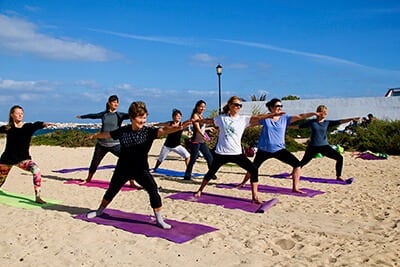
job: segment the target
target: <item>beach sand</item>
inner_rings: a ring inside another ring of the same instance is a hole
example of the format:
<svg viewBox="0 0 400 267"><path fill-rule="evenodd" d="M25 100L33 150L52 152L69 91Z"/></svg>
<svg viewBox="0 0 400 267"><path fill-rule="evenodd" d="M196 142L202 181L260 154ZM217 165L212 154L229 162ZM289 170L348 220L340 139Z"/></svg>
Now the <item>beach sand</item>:
<svg viewBox="0 0 400 267"><path fill-rule="evenodd" d="M170 199L164 197L182 191L196 191L202 179L186 182L180 178L155 175L163 202L163 215L169 219L212 226L219 229L197 237L180 245L161 238L153 238L131 233L111 227L74 219L75 215L82 214L97 208L104 193L103 189L64 184L68 180L86 178L87 172L83 171L63 174L51 171L66 168L88 167L94 148L69 148L46 146L32 146L30 150L33 159L40 166L43 178L42 198L58 200L61 204L42 208L24 209L0 204L1 244L0 266L7 266L399 266L400 232L400 187L399 172L400 156L391 156L386 160L363 160L352 157L350 152L343 153L345 159L343 177L355 177L354 183L350 185L339 185L301 181L301 187L320 190L326 193L312 198L277 194L259 193L263 200L277 198L279 202L264 213L251 213L235 209L226 209L219 206ZM108 208L148 215L152 215L147 193L142 190L119 193ZM250 191L216 188L215 183L241 182L245 172L237 166L223 166L217 174L218 179L205 188L205 192L251 199ZM30 173L13 168L1 189L10 192L33 196L32 178ZM272 179L268 175L291 171L287 165L272 159L264 163L260 169L260 184L291 188L291 179ZM334 178L334 161L326 158L312 160L302 171L302 176ZM160 168L184 171L185 165L183 160L172 153ZM149 164L153 167L164 140L155 140L149 155ZM94 179L109 180L113 170L97 170ZM203 159L199 159L194 168L194 172L205 173L208 168ZM116 158L109 153L100 165L115 164ZM0 139L0 150L4 150L4 139ZM304 152L299 152L295 155L300 158Z"/></svg>

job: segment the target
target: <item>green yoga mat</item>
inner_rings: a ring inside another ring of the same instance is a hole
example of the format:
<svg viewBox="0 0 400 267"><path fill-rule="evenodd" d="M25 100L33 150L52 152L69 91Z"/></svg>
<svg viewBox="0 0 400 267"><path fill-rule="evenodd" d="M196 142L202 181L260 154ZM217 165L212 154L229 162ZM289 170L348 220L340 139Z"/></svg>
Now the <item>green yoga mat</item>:
<svg viewBox="0 0 400 267"><path fill-rule="evenodd" d="M48 198L42 198L47 202L46 204L42 204L36 203L34 198L34 194L30 195L25 195L16 193L8 192L1 190L0 191L0 204L2 204L19 208L30 209L44 207L62 203L61 202L61 201L46 199Z"/></svg>

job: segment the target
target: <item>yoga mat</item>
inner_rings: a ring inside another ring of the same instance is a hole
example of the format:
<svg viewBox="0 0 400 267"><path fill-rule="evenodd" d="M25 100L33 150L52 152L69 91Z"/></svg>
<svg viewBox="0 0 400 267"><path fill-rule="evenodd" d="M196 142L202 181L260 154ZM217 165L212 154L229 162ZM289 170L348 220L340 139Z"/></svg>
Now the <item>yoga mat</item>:
<svg viewBox="0 0 400 267"><path fill-rule="evenodd" d="M82 181L81 180L73 179L72 180L66 181L65 180L64 184L74 184L87 187L91 187L104 189L108 189L109 185L109 181L107 181L92 179L91 182L83 184L78 184ZM121 191L130 191L137 190L137 188L130 187L130 186L127 182L121 189Z"/></svg>
<svg viewBox="0 0 400 267"><path fill-rule="evenodd" d="M323 178L318 178L310 177L300 176L300 180L302 180L310 182L323 183L334 184L347 185L353 183L354 179L353 177L349 178L344 181L338 180L339 179ZM290 176L290 174L288 173L282 173L280 174L272 175L269 177L276 178L286 178Z"/></svg>
<svg viewBox="0 0 400 267"><path fill-rule="evenodd" d="M30 209L44 207L62 203L60 202L62 201L52 200L45 198L43 199L48 203L44 204L40 204L35 202L35 199L34 194L28 196L21 194L13 193L0 190L0 204L2 204L14 207L28 209Z"/></svg>
<svg viewBox="0 0 400 267"><path fill-rule="evenodd" d="M79 167L77 168L62 169L56 170L52 170L52 172L63 173L67 173L81 171L87 171L90 169L87 167ZM109 169L114 169L116 165L105 165L104 166L100 166L96 169L98 170Z"/></svg>
<svg viewBox="0 0 400 267"><path fill-rule="evenodd" d="M180 192L166 197L177 200L182 200L201 203L206 204L214 204L225 208L232 209L240 209L248 212L259 213L263 213L279 201L276 199L272 199L268 201L264 201L263 204L257 204L248 199L219 195L214 194L202 193L200 197L195 197L193 192Z"/></svg>
<svg viewBox="0 0 400 267"><path fill-rule="evenodd" d="M201 235L218 230L217 228L199 224L181 222L169 219L164 220L173 227L167 230L159 227L156 224L154 216L145 215L130 213L112 209L106 209L101 216L90 219L87 218L85 214L78 215L73 218L77 219L98 224L111 226L131 233L144 235L148 237L159 237L177 243L183 243L191 240Z"/></svg>
<svg viewBox="0 0 400 267"><path fill-rule="evenodd" d="M326 193L322 191L305 188L301 188L300 190L306 193L304 194L294 192L289 188L280 187L265 185L258 185L258 192L267 193L273 193L280 194L297 196L302 197L313 197L317 195L323 194ZM233 189L236 188L242 190L251 190L251 186L247 184L240 188L237 188L238 184L239 183L231 183L227 184L217 184L216 187L219 188Z"/></svg>
<svg viewBox="0 0 400 267"><path fill-rule="evenodd" d="M158 168L157 169L154 173L160 174L168 176L180 177L184 177L185 172L179 171L170 170L166 169ZM205 176L202 174L196 173L192 173L192 176L196 177Z"/></svg>

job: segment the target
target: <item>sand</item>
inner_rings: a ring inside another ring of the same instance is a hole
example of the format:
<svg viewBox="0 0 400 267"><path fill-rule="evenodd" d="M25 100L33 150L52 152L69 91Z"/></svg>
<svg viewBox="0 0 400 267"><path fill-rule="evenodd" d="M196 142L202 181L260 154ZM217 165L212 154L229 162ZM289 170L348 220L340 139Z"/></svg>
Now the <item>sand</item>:
<svg viewBox="0 0 400 267"><path fill-rule="evenodd" d="M43 177L42 194L43 198L59 200L61 204L42 208L24 209L0 204L2 234L0 238L1 246L0 266L7 266L399 266L400 232L399 168L400 156L391 156L386 160L371 161L353 158L350 152L344 152L344 177L355 177L352 185L338 185L301 181L301 187L321 190L326 193L310 198L275 194L259 193L263 200L278 198L279 202L264 213L251 213L240 210L227 209L217 206L169 199L164 197L177 192L197 190L201 179L188 182L180 178L155 175L163 201L163 215L168 219L211 226L220 229L200 236L183 244L178 244L164 239L148 237L105 226L74 219L75 215L85 213L97 207L104 193L103 189L64 184L64 182L73 179L85 179L87 171L62 174L51 171L65 168L88 167L94 148L69 148L46 146L31 146L31 155L41 168ZM109 207L128 212L152 215L147 193L141 190L119 193ZM223 166L217 174L218 179L205 188L205 192L246 198L251 198L249 191L217 188L214 183L240 182L245 171L235 166ZM1 189L10 192L33 196L31 174L14 167ZM291 171L286 165L271 158L260 167L260 183L291 188L291 179L271 179L268 175ZM334 178L334 161L326 158L315 159L301 171L304 176ZM185 169L184 161L172 153L160 168L181 171ZM152 167L156 160L163 141L157 139L149 153L149 162ZM109 180L113 170L98 170L94 179ZM199 159L193 172L205 173L207 169L204 159ZM100 165L115 164L116 158L109 153ZM0 139L0 150L4 150L4 139ZM297 152L296 156L300 158L304 152Z"/></svg>

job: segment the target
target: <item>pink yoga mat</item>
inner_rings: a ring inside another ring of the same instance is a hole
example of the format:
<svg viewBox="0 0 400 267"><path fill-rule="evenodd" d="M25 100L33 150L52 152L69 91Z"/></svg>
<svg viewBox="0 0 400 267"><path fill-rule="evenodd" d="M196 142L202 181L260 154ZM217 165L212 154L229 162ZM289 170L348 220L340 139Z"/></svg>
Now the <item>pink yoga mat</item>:
<svg viewBox="0 0 400 267"><path fill-rule="evenodd" d="M166 197L169 198L178 200L182 200L201 203L206 204L214 204L225 208L232 209L240 209L248 212L259 213L263 213L277 203L278 199L274 198L268 201L264 201L262 204L258 204L254 203L249 199L220 195L206 193L202 193L200 197L195 197L193 192L181 192Z"/></svg>
<svg viewBox="0 0 400 267"><path fill-rule="evenodd" d="M108 189L109 186L109 182L107 181L92 179L91 182L83 184L78 184L82 181L80 180L72 179L74 180L65 181L64 184L73 184L87 187L91 187L104 189ZM131 188L129 184L125 184L121 189L121 191L133 191L138 189L136 188Z"/></svg>
<svg viewBox="0 0 400 267"><path fill-rule="evenodd" d="M154 216L131 213L107 208L101 216L90 219L87 218L85 214L78 215L73 218L85 221L96 223L96 224L112 226L119 229L135 234L141 234L150 237L156 237L165 239L177 243L183 243L191 240L201 235L218 230L217 228L199 224L183 222L169 219L165 219L165 221L172 226L172 229L165 230L156 225Z"/></svg>

